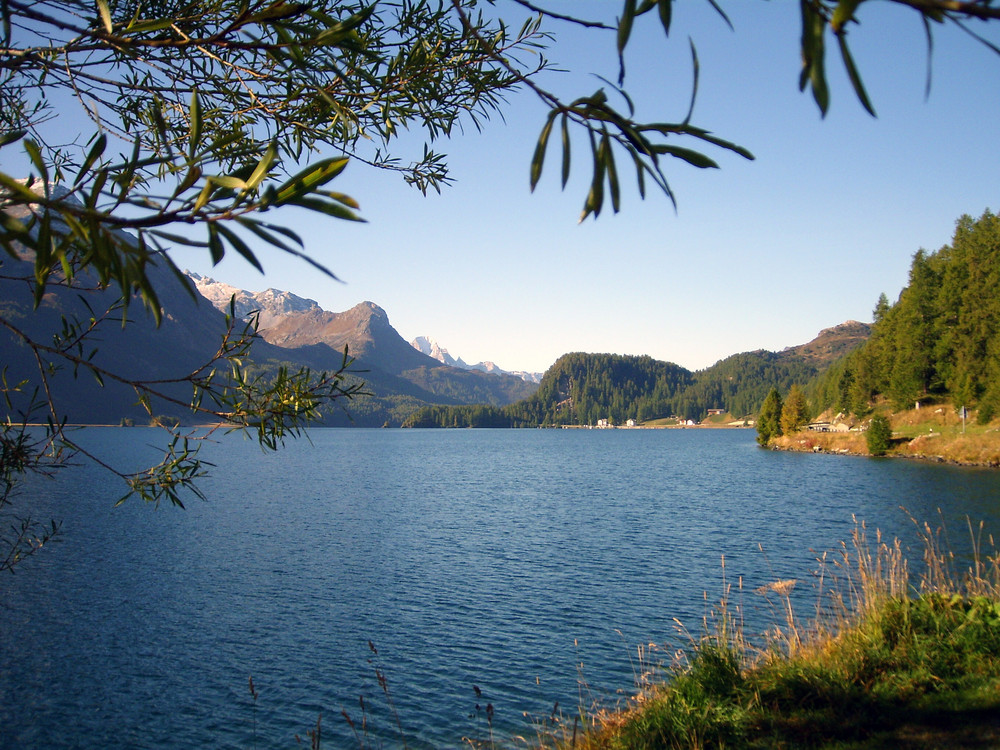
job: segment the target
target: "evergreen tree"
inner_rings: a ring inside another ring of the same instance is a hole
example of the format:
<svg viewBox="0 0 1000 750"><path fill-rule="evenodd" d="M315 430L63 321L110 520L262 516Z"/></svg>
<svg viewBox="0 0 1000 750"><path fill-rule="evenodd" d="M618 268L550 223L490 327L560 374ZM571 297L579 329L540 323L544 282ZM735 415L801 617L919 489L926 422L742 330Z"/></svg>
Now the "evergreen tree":
<svg viewBox="0 0 1000 750"><path fill-rule="evenodd" d="M1000 218L987 210L978 220L965 215L958 221L952 243L931 254L921 250L913 258L909 282L891 307L882 294L873 312L875 321L869 341L846 360L843 369L832 367L827 376L816 389L824 408L835 404L830 394L839 393L840 403L849 402L849 411L864 417L878 396L887 397L897 409L911 408L914 401L928 397L949 399L957 405L978 406L978 421L987 422L1000 412L1000 296Z"/></svg>
<svg viewBox="0 0 1000 750"><path fill-rule="evenodd" d="M896 347L889 383L889 394L896 408L908 408L930 390L935 379L934 356L936 325L936 307L940 278L934 257L929 255L922 249L914 255L908 286L901 295L896 312L898 326L895 341Z"/></svg>
<svg viewBox="0 0 1000 750"><path fill-rule="evenodd" d="M784 403L781 410L780 423L782 432L786 434L798 431L808 423L810 415L806 399L802 390L797 384L793 384L787 398Z"/></svg>
<svg viewBox="0 0 1000 750"><path fill-rule="evenodd" d="M885 317L889 311L890 307L886 294L883 292L880 294L875 307L873 310L873 323L876 324L880 323Z"/></svg>
<svg viewBox="0 0 1000 750"><path fill-rule="evenodd" d="M866 442L869 453L874 456L883 456L891 445L892 431L888 421L884 416L878 415L872 418L866 433Z"/></svg>
<svg viewBox="0 0 1000 750"><path fill-rule="evenodd" d="M766 446L772 438L782 434L781 420L782 402L779 392L776 388L772 388L765 399L757 420L757 440L760 445Z"/></svg>
<svg viewBox="0 0 1000 750"><path fill-rule="evenodd" d="M860 353L851 363L850 381L846 388L847 398L842 411L862 417L869 412L872 402L879 390L879 364L881 350L876 347L872 347Z"/></svg>

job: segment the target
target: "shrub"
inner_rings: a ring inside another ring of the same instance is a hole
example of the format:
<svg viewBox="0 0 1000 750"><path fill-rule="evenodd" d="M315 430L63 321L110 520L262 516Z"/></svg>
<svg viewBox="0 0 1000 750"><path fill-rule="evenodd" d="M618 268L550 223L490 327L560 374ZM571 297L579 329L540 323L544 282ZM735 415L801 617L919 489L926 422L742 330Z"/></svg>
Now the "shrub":
<svg viewBox="0 0 1000 750"><path fill-rule="evenodd" d="M866 435L867 448L870 454L874 456L881 456L885 454L891 445L892 431L888 421L884 416L876 416L871 419Z"/></svg>

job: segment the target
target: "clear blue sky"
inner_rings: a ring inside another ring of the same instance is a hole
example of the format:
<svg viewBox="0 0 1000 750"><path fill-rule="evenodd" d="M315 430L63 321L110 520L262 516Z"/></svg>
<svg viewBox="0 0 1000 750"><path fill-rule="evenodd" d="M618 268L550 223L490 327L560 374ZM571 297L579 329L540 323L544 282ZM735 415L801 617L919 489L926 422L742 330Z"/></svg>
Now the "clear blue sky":
<svg viewBox="0 0 1000 750"><path fill-rule="evenodd" d="M958 216L1000 209L1000 152L995 137L1000 115L1000 57L955 28L936 28L931 96L925 100L927 51L923 27L915 13L875 3L861 8L862 25L851 30L852 47L879 117L873 120L856 102L835 48L827 54L833 106L823 121L809 93L798 92L799 44L798 3L791 0L722 2L736 27L733 33L705 2L679 3L670 40L666 42L653 14L643 18L628 53L628 88L636 97L639 119L679 121L686 111L692 82L688 36L694 39L701 63L701 84L693 121L752 150L755 161L712 150L722 169L699 171L681 163L667 165L679 209L654 192L642 203L620 159L620 173L628 184L621 213L577 224L589 176L581 169L564 193L559 189L557 149L534 196L528 192L528 165L546 110L528 93L512 95L505 117L437 146L448 154L456 185L428 198L389 175L352 164L333 186L359 199L367 224L357 225L292 212L268 218L289 223L305 238L308 252L333 269L344 283L335 283L277 252L262 251L265 277L234 258L213 269L207 258L186 252L176 254L181 266L248 290L278 287L318 301L326 310L343 311L366 299L381 305L403 338L428 335L470 363L489 358L505 369L545 370L566 351L646 354L697 370L733 353L761 348L776 350L808 341L823 328L851 319L868 321L880 291L894 300L906 280L911 255L919 249L936 250L949 241ZM543 84L568 97L591 92L602 84L586 71L616 77L613 35L553 27L559 38L547 55L574 73L546 75ZM619 2L569 2L557 4L581 15L619 10ZM999 43L1000 26L974 25Z"/></svg>

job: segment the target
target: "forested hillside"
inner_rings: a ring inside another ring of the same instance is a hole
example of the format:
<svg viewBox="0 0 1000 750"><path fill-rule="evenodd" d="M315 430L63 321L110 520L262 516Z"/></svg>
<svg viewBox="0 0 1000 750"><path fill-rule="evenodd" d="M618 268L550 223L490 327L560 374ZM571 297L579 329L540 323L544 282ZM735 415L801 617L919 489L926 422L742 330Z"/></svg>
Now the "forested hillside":
<svg viewBox="0 0 1000 750"><path fill-rule="evenodd" d="M733 355L698 373L696 379L677 399L677 413L699 419L711 408L720 408L736 416L756 414L771 388L776 387L784 393L794 384L803 384L815 377L820 370L817 365L798 357L767 351L755 351Z"/></svg>
<svg viewBox="0 0 1000 750"><path fill-rule="evenodd" d="M643 356L573 353L562 356L544 376L537 392L530 398L502 407L478 406L433 406L416 411L403 425L414 427L521 427L567 425L593 425L603 418L618 426L633 418L639 423L673 416L701 421L711 409L720 409L737 417L756 414L770 389L788 390L793 384L805 384L866 339L869 326L853 321L825 330L811 343L780 352L757 351L733 355L702 371L692 372L682 367Z"/></svg>
<svg viewBox="0 0 1000 750"><path fill-rule="evenodd" d="M608 419L617 425L631 419L642 421L674 413L677 395L694 380L691 372L677 365L656 360L648 356L570 353L560 358L545 375L538 391L530 398L505 407L516 423L549 425L562 424L594 424L601 419Z"/></svg>
<svg viewBox="0 0 1000 750"><path fill-rule="evenodd" d="M629 419L643 420L671 414L679 392L693 381L690 371L675 364L658 361L646 356L572 353L563 356L546 372L537 392L529 398L501 408L477 407L428 407L417 412L404 425L418 427L505 427L595 424L601 419L609 419L617 425Z"/></svg>
<svg viewBox="0 0 1000 750"><path fill-rule="evenodd" d="M913 257L908 283L892 306L883 294L874 311L875 322L869 342L829 370L815 385L813 400L820 407L865 416L876 401L884 397L896 409L906 408L921 400L949 400L957 406L977 407L979 422L987 422L1000 412L1000 294L1000 218L988 211L977 220L965 215L958 221L952 243L931 254L921 249Z"/></svg>

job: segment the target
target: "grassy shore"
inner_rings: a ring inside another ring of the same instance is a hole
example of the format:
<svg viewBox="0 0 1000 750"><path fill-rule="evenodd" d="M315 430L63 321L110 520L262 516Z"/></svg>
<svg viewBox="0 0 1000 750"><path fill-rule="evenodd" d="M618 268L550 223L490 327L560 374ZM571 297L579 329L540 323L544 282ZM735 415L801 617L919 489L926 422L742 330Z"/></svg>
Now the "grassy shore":
<svg viewBox="0 0 1000 750"><path fill-rule="evenodd" d="M885 409L875 411L888 419L893 432L892 443L886 455L983 466L1000 467L1000 423L996 420L984 425L977 424L974 411L964 422L952 404L932 404L905 411L892 413ZM865 425L866 420L858 420L853 423L854 430L846 432L820 432L804 431L773 438L771 444L776 449L868 455L866 437L861 430Z"/></svg>
<svg viewBox="0 0 1000 750"><path fill-rule="evenodd" d="M890 543L858 524L851 541L823 560L819 614L805 624L793 613L789 594L794 581L777 581L757 592L775 599L785 616L761 644L751 643L739 627L739 614L724 599L702 637L695 639L623 711L585 715L539 729L541 747L622 750L662 748L834 748L858 750L873 748L1000 748L1000 568L996 555L976 555L968 570L957 570L953 556L938 546L938 536L925 526L923 573L914 577L898 543ZM982 541L980 529L970 528L979 545Z"/></svg>

